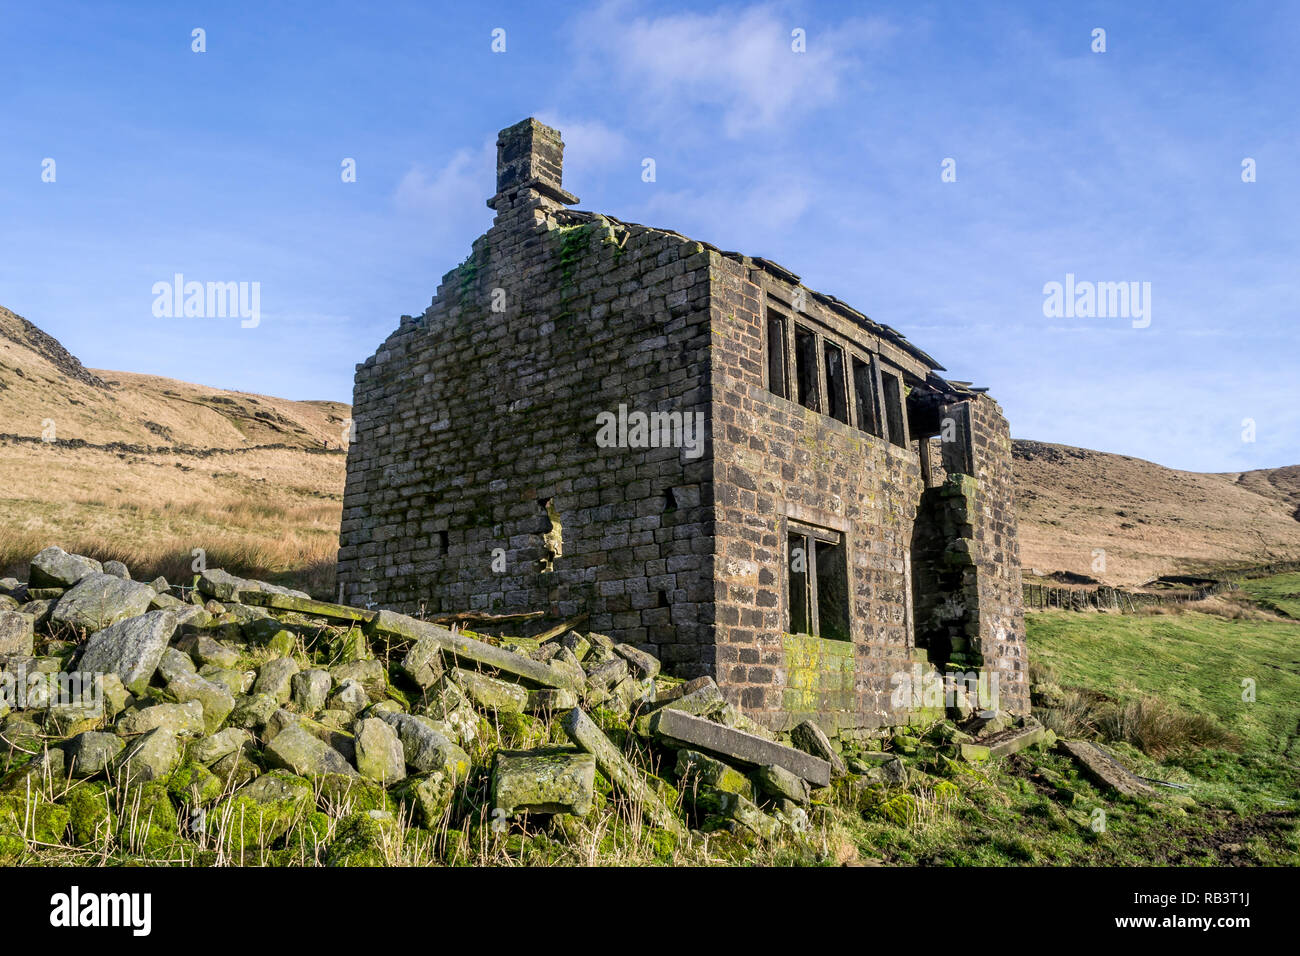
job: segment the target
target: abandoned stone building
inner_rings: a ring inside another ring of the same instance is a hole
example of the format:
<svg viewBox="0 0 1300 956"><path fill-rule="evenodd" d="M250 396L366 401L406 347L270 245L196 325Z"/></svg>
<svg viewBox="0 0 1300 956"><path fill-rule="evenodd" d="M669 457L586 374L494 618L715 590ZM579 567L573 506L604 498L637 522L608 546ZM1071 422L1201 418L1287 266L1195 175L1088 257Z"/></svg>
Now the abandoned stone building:
<svg viewBox="0 0 1300 956"><path fill-rule="evenodd" d="M785 267L679 235L572 208L579 200L563 189L561 134L530 118L499 133L494 222L463 264L445 275L429 308L401 324L357 370L338 571L343 600L423 614L545 610L552 621L586 613L587 627L645 647L681 677L710 674L743 712L777 730L811 717L838 733L904 723L935 708L905 682L936 669L989 676L1002 710L1028 711L1023 613L1008 426L998 406L984 391L941 378L942 366L899 333L830 296L808 289Z"/></svg>

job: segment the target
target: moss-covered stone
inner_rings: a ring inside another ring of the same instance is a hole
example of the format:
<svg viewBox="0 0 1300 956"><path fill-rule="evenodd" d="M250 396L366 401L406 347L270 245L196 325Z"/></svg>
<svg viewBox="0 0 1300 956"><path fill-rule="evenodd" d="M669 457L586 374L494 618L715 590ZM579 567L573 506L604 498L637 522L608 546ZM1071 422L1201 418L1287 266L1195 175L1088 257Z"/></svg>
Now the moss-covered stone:
<svg viewBox="0 0 1300 956"><path fill-rule="evenodd" d="M116 826L112 808L113 793L103 784L89 782L74 787L65 794L62 801L69 813L70 832L74 844L83 847L101 847L113 835Z"/></svg>

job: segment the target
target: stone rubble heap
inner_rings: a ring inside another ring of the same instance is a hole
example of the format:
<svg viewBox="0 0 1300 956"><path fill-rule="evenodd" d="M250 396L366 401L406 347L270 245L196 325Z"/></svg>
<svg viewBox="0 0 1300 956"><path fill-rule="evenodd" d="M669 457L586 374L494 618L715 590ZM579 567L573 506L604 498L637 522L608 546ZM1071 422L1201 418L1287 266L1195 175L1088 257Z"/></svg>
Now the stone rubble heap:
<svg viewBox="0 0 1300 956"><path fill-rule="evenodd" d="M875 752L845 760L815 723L800 724L784 741L738 712L709 677L686 682L660 674L660 661L634 647L564 625L534 638L487 638L396 613L318 602L305 593L209 569L183 587L133 581L120 562L99 562L52 547L33 557L28 581L0 580L0 773L0 863L10 862L35 831L49 844L100 845L113 822L113 794L135 786L161 841L211 845L213 833L225 851L284 848L296 835L327 832L322 814L345 804L352 811L322 852L327 863L375 863L373 840L358 852L349 836L383 827L400 815L414 827L454 833L542 816L563 829L615 794L672 845L701 832L727 831L755 841L807 829L810 811L835 778L885 784L906 782L908 772L896 755ZM1041 726L990 726L999 754L1044 741ZM96 699L62 699L53 675L99 675ZM956 732L952 756L986 760L990 749ZM37 820L23 802L41 785L54 794ZM466 792L481 782L476 802Z"/></svg>

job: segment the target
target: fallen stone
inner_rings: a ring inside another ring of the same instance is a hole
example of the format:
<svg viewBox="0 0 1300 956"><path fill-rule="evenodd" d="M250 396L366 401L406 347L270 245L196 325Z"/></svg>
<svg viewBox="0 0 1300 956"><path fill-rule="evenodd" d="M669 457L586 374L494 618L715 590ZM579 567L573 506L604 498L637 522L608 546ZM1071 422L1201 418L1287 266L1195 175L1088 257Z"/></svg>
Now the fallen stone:
<svg viewBox="0 0 1300 956"><path fill-rule="evenodd" d="M541 688L527 691L525 711L531 713L548 713L571 709L577 706L579 701L576 693L571 690L563 688Z"/></svg>
<svg viewBox="0 0 1300 956"><path fill-rule="evenodd" d="M114 761L114 770L118 779L136 783L146 782L162 778L174 768L180 760L181 752L177 736L165 727L158 727L131 743Z"/></svg>
<svg viewBox="0 0 1300 956"><path fill-rule="evenodd" d="M176 628L176 618L172 611L153 611L120 621L94 633L87 641L77 667L83 673L115 673L130 692L138 696L144 692L157 668ZM86 578L85 582L93 582L94 578Z"/></svg>
<svg viewBox="0 0 1300 956"><path fill-rule="evenodd" d="M740 794L752 800L755 796L752 782L746 775L720 760L689 749L678 750L675 769L679 787L684 792L693 795L703 788L708 788Z"/></svg>
<svg viewBox="0 0 1300 956"><path fill-rule="evenodd" d="M807 781L780 766L768 765L759 768L755 775L755 779L759 787L766 793L774 797L787 799L806 806L810 801L810 789Z"/></svg>
<svg viewBox="0 0 1300 956"><path fill-rule="evenodd" d="M386 722L378 718L367 718L357 722L354 729L357 770L364 776L386 785L402 780L406 775L404 750L396 731Z"/></svg>
<svg viewBox="0 0 1300 956"><path fill-rule="evenodd" d="M157 672L166 682L187 674L196 675L196 667L189 655L173 647L168 647L164 651L158 663Z"/></svg>
<svg viewBox="0 0 1300 956"><path fill-rule="evenodd" d="M637 717L633 727L639 735L645 737L651 736L651 721L656 713L665 708L672 708L691 715L704 717L718 712L725 706L726 702L720 690L711 678L706 677L683 686L683 693L679 696L656 702L651 709Z"/></svg>
<svg viewBox="0 0 1300 956"><path fill-rule="evenodd" d="M163 729L174 736L198 736L204 734L203 710L201 702L196 699L183 703L159 703L128 712L119 719L116 725L116 733L123 736L130 736L147 733L157 729Z"/></svg>
<svg viewBox="0 0 1300 956"><path fill-rule="evenodd" d="M530 681L540 686L565 687L580 692L584 689L580 681L576 683L570 674L562 673L532 659L451 631L445 628L389 611L379 611L374 621L366 625L367 633L389 639L398 638L417 640L424 638L437 642L443 649L444 658L456 665L467 661Z"/></svg>
<svg viewBox="0 0 1300 956"><path fill-rule="evenodd" d="M659 673L661 665L659 660L651 655L629 644L616 644L613 649L615 653L624 659L638 678L654 678Z"/></svg>
<svg viewBox="0 0 1300 956"><path fill-rule="evenodd" d="M87 631L99 631L121 621L143 615L151 604L155 592L146 585L97 572L92 572L79 580L77 584L60 597L51 615L52 622Z"/></svg>
<svg viewBox="0 0 1300 956"><path fill-rule="evenodd" d="M363 687L370 700L381 700L386 696L388 687L387 676L383 664L375 659L362 659L335 666L330 672L334 680L340 684L350 680L355 681Z"/></svg>
<svg viewBox="0 0 1300 956"><path fill-rule="evenodd" d="M104 571L100 562L90 558L65 552L62 548L55 546L39 552L30 562L28 583L30 588L42 588L55 587L70 588L89 574Z"/></svg>
<svg viewBox="0 0 1300 956"><path fill-rule="evenodd" d="M272 697L280 704L288 703L291 697L293 676L299 672L298 664L290 657L279 657L266 662L260 669L252 690L255 695L262 694Z"/></svg>
<svg viewBox="0 0 1300 956"><path fill-rule="evenodd" d="M848 771L843 759L834 749L827 735L813 720L805 720L791 730L791 739L794 746L829 763L833 773L842 774Z"/></svg>
<svg viewBox="0 0 1300 956"><path fill-rule="evenodd" d="M441 642L428 638L422 638L414 642L401 662L402 671L420 688L427 689L436 683L444 672Z"/></svg>
<svg viewBox="0 0 1300 956"><path fill-rule="evenodd" d="M685 835L685 829L676 815L649 786L642 775L609 740L594 722L579 708L574 708L563 717L561 723L565 732L576 745L593 755L603 774L629 798L642 805L647 816L653 823L670 831L680 838Z"/></svg>
<svg viewBox="0 0 1300 956"><path fill-rule="evenodd" d="M479 706L487 710L504 712L521 713L526 709L528 702L528 691L520 685L501 680L476 672L455 668L452 673L453 678L471 700Z"/></svg>
<svg viewBox="0 0 1300 956"><path fill-rule="evenodd" d="M409 808L414 824L430 829L436 829L442 824L455 792L456 780L454 775L441 771L409 777L394 788L394 794L403 805Z"/></svg>
<svg viewBox="0 0 1300 956"><path fill-rule="evenodd" d="M327 705L330 709L346 711L354 715L366 709L371 702L365 689L358 681L348 679L342 682L332 695L327 699Z"/></svg>
<svg viewBox="0 0 1300 956"><path fill-rule="evenodd" d="M300 725L295 723L283 729L266 747L264 753L269 764L289 770L300 776L309 776L335 773L347 776L355 775L356 771L341 753L319 739Z"/></svg>
<svg viewBox="0 0 1300 956"><path fill-rule="evenodd" d="M229 754L248 751L252 748L252 737L247 731L237 728L227 728L197 741L190 747L190 754L199 764L210 765Z"/></svg>
<svg viewBox="0 0 1300 956"><path fill-rule="evenodd" d="M276 698L266 694L252 694L236 700L236 704L228 719L231 726L248 730L253 730L263 727L280 706Z"/></svg>
<svg viewBox="0 0 1300 956"><path fill-rule="evenodd" d="M34 651L34 636L35 618L29 614L11 610L0 610L0 656L10 655L31 656Z"/></svg>
<svg viewBox="0 0 1300 956"><path fill-rule="evenodd" d="M187 634L176 640L176 648L190 655L195 664L200 667L211 664L223 668L234 668L240 660L240 654L236 649L220 642L205 634ZM190 606L193 610L203 613L201 609Z"/></svg>
<svg viewBox="0 0 1300 956"><path fill-rule="evenodd" d="M1153 795L1154 789L1140 779L1098 746L1088 741L1076 740L1060 740L1057 744L1057 749L1075 760L1086 774L1096 783L1130 797L1141 798Z"/></svg>
<svg viewBox="0 0 1300 956"><path fill-rule="evenodd" d="M246 604L256 606L296 612L343 622L370 622L376 617L377 612L348 606L317 601L310 598L280 591L241 589L241 601Z"/></svg>
<svg viewBox="0 0 1300 956"><path fill-rule="evenodd" d="M584 817L590 810L594 799L596 760L592 754L572 748L550 748L528 751L501 751L496 754L492 778L492 804L511 816L521 811L546 814L567 813Z"/></svg>
<svg viewBox="0 0 1300 956"><path fill-rule="evenodd" d="M430 726L427 718L392 712L380 712L377 716L391 726L396 732L401 743L406 764L417 772L426 773L434 771L442 771L448 773L458 781L468 774L470 763L468 755L447 736Z"/></svg>
<svg viewBox="0 0 1300 956"><path fill-rule="evenodd" d="M245 597L248 592L265 592L289 595L310 600L310 596L304 592L286 588L259 581L243 579L219 569L213 569L201 572L197 584L199 590L202 594L222 602L245 603Z"/></svg>
<svg viewBox="0 0 1300 956"><path fill-rule="evenodd" d="M103 564L102 572L125 580L130 580L130 574L126 565L119 561L111 560Z"/></svg>
<svg viewBox="0 0 1300 956"><path fill-rule="evenodd" d="M82 779L92 777L104 771L124 748L125 744L119 737L110 733L92 731L79 734L71 738L64 747L66 767L70 776Z"/></svg>
<svg viewBox="0 0 1300 956"><path fill-rule="evenodd" d="M700 750L725 760L732 760L755 768L767 765L781 766L817 787L829 786L832 769L828 761L741 730L727 727L667 707L652 719L652 730L655 735L671 743Z"/></svg>
<svg viewBox="0 0 1300 956"><path fill-rule="evenodd" d="M312 669L295 673L291 679L291 700L300 713L312 715L324 708L333 682L330 673L322 669Z"/></svg>
<svg viewBox="0 0 1300 956"><path fill-rule="evenodd" d="M996 758L1008 756L1042 741L1047 732L1042 726L1009 729L992 737L981 739L981 743L988 747L989 757Z"/></svg>
<svg viewBox="0 0 1300 956"><path fill-rule="evenodd" d="M226 687L206 679L193 672L179 674L167 684L167 691L181 704L197 700L202 707L204 729L206 733L213 733L220 729L234 708L235 700L234 696Z"/></svg>
<svg viewBox="0 0 1300 956"><path fill-rule="evenodd" d="M765 839L770 840L778 836L780 831L779 822L761 810L752 802L742 795L725 791L707 790L698 795L696 802L697 810L731 821Z"/></svg>

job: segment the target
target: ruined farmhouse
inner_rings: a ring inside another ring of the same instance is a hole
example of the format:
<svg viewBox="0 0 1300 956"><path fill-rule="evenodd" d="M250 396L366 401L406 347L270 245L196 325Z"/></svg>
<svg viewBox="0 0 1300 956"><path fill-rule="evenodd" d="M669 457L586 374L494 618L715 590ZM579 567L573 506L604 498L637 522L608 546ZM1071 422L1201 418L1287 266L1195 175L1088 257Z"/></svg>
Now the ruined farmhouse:
<svg viewBox="0 0 1300 956"><path fill-rule="evenodd" d="M936 702L899 688L933 669L984 674L1004 711L1027 712L1026 659L1009 431L998 405L982 390L944 379L942 366L897 331L800 282L799 276L774 262L574 207L578 199L563 189L561 134L530 118L499 133L494 222L462 265L445 275L429 308L402 323L357 370L338 571L342 600L416 613L545 611L555 620L586 612L587 627L645 647L681 677L710 674L743 712L777 730L811 717L841 733L928 717Z"/></svg>

